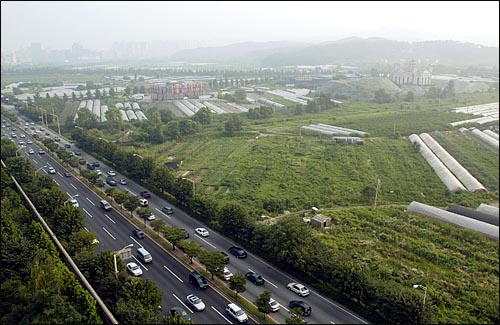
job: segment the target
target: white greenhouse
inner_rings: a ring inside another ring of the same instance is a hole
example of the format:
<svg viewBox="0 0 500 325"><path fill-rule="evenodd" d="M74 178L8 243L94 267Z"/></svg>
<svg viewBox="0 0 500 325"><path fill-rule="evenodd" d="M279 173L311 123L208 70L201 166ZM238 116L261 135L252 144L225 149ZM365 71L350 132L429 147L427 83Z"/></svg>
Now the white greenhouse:
<svg viewBox="0 0 500 325"><path fill-rule="evenodd" d="M466 189L450 171L446 167L434 154L426 145L420 138L417 134L413 134L409 136L409 140L414 144L419 144L420 152L424 158L430 165L447 188L449 190L454 192L457 191L465 191Z"/></svg>

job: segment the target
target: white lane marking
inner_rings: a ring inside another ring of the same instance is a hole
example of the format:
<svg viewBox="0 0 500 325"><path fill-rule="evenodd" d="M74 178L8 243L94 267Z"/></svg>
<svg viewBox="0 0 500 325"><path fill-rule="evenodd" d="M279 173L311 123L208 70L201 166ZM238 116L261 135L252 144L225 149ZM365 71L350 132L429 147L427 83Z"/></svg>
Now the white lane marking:
<svg viewBox="0 0 500 325"><path fill-rule="evenodd" d="M262 277L266 282L270 284L276 288L279 288L277 286L263 277ZM247 269L252 272L256 273L258 273L250 269Z"/></svg>
<svg viewBox="0 0 500 325"><path fill-rule="evenodd" d="M329 323L333 324L337 324L332 321Z"/></svg>
<svg viewBox="0 0 500 325"><path fill-rule="evenodd" d="M157 208L154 209L156 210L165 216L169 219L171 219L171 217L163 212Z"/></svg>
<svg viewBox="0 0 500 325"><path fill-rule="evenodd" d="M106 214L105 215L112 223L116 224L116 222Z"/></svg>
<svg viewBox="0 0 500 325"><path fill-rule="evenodd" d="M85 226L84 228L88 233L89 231Z"/></svg>
<svg viewBox="0 0 500 325"><path fill-rule="evenodd" d="M76 190L78 190L78 188L71 183L69 184Z"/></svg>
<svg viewBox="0 0 500 325"><path fill-rule="evenodd" d="M36 164L38 164L37 160L33 158L32 161Z"/></svg>
<svg viewBox="0 0 500 325"><path fill-rule="evenodd" d="M64 176L59 172L56 173L62 177Z"/></svg>
<svg viewBox="0 0 500 325"><path fill-rule="evenodd" d="M111 234L105 227L102 227L102 228L109 236L115 240L117 239L112 235Z"/></svg>
<svg viewBox="0 0 500 325"><path fill-rule="evenodd" d="M280 306L288 312L291 311L289 309L284 306L285 305L280 304Z"/></svg>
<svg viewBox="0 0 500 325"><path fill-rule="evenodd" d="M217 247L213 245L198 235L196 234L194 235L206 243L211 246L215 249L217 248Z"/></svg>
<svg viewBox="0 0 500 325"><path fill-rule="evenodd" d="M223 314L218 311L215 307L211 306L211 308L223 318L230 324L233 324L230 320L226 318Z"/></svg>
<svg viewBox="0 0 500 325"><path fill-rule="evenodd" d="M94 206L96 205L87 197L86 196L86 200L92 204Z"/></svg>
<svg viewBox="0 0 500 325"><path fill-rule="evenodd" d="M137 195L128 189L126 189L128 192L135 196L137 196Z"/></svg>
<svg viewBox="0 0 500 325"><path fill-rule="evenodd" d="M172 294L180 303L192 313L194 313L189 307L174 294Z"/></svg>
<svg viewBox="0 0 500 325"><path fill-rule="evenodd" d="M130 238L138 245L142 248L145 247L139 243L134 237L130 236L128 237Z"/></svg>
<svg viewBox="0 0 500 325"><path fill-rule="evenodd" d="M183 283L183 280L179 278L176 274L167 267L164 265L162 266L174 276L182 283Z"/></svg>
<svg viewBox="0 0 500 325"><path fill-rule="evenodd" d="M86 210L86 209L82 207L83 211L92 218L94 217Z"/></svg>
<svg viewBox="0 0 500 325"><path fill-rule="evenodd" d="M147 267L139 261L136 257L132 255L132 258L146 270L149 271Z"/></svg>

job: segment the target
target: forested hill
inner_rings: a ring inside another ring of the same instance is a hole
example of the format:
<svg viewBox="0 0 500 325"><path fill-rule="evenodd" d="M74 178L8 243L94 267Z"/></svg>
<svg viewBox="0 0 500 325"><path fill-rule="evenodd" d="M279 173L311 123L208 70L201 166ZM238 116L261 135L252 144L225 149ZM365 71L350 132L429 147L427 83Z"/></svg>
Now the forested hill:
<svg viewBox="0 0 500 325"><path fill-rule="evenodd" d="M220 47L199 48L180 51L173 55L173 59L188 62L208 62L232 64L236 63L245 64L257 64L261 66L336 64L348 64L381 63L385 62L392 63L412 59L418 59L425 63L436 63L450 65L469 66L473 65L484 66L499 66L499 48L455 41L445 41L441 40L417 42L413 43L377 38L360 38L354 37L331 42L312 44L293 42L257 42L241 43Z"/></svg>

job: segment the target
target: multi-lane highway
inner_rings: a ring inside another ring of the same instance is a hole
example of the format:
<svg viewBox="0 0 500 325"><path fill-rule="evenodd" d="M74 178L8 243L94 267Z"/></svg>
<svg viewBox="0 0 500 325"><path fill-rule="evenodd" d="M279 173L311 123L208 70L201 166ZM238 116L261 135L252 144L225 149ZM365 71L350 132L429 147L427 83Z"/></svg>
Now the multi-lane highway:
<svg viewBox="0 0 500 325"><path fill-rule="evenodd" d="M127 219L128 215L124 217L113 210L106 212L99 205L100 198L75 177L67 177L63 174L68 171L47 154L39 154L35 143L19 150L22 155L31 160L39 171L47 174L47 169L41 166L52 166L56 169L56 174L49 174L69 198L78 195L77 200L86 217L86 229L95 233L99 241L98 250L110 249L116 251L131 243L134 244L132 258L124 263L133 261L140 265L144 273L143 277L154 281L164 297L162 307L164 312L174 306L178 306L186 310L195 323L236 323L224 311L230 299L221 293L213 285L207 290L197 291L188 280L189 266L176 260L171 254L158 246L147 237L138 241L132 234L134 227ZM248 258L238 259L229 253L230 261L227 267L232 273L254 271L261 275L267 282L263 285L259 286L247 281L246 290L242 295L250 301L255 302L257 296L265 290L272 291L272 296L281 306L280 310L269 315L280 323L285 323L285 319L290 316L288 312L288 305L290 300L303 300L312 307L312 315L303 317L310 323L332 324L339 323L367 323L364 319L342 306L326 298L310 287L311 295L302 298L285 287L291 282L299 282L291 276L267 263L248 251ZM167 215L160 210L165 206L173 206L153 194L148 200L150 210L160 219L173 226L186 229L190 234L190 238L208 250L226 252L229 247L238 245L214 231L174 206L174 214ZM198 313L186 304L186 296L191 293L197 294L206 304L206 310ZM136 250L143 246L153 255L153 263L144 264L136 258ZM121 190L125 189L137 196L145 189L127 178L127 185L116 185ZM194 233L196 227L205 227L211 234L207 237L201 237ZM103 172L103 179L111 168L102 163L98 168ZM83 151L81 157L91 162L97 160ZM17 134L24 133L25 121L21 125L17 125ZM33 147L35 154L27 154L29 147ZM117 172L115 179L126 178ZM61 137L61 145L68 142ZM51 138L57 135L50 131ZM30 135L25 132L28 140ZM73 151L79 150L73 147Z"/></svg>

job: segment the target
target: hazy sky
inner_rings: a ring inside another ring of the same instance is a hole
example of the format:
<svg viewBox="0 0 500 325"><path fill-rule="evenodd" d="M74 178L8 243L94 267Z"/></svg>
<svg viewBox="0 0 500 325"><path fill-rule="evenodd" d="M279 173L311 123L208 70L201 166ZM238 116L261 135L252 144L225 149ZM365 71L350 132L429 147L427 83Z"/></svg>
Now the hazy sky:
<svg viewBox="0 0 500 325"><path fill-rule="evenodd" d="M79 43L89 49L109 49L114 41L198 40L207 45L219 45L247 41L263 41L296 40L315 42L333 40L349 36L371 37L375 36L408 41L439 39L449 39L499 47L499 1L471 2L419 2L293 2L126 2L61 2L43 1L37 2L1 1L1 50L11 50L28 46L33 42L41 42L44 48L69 48L74 43Z"/></svg>

